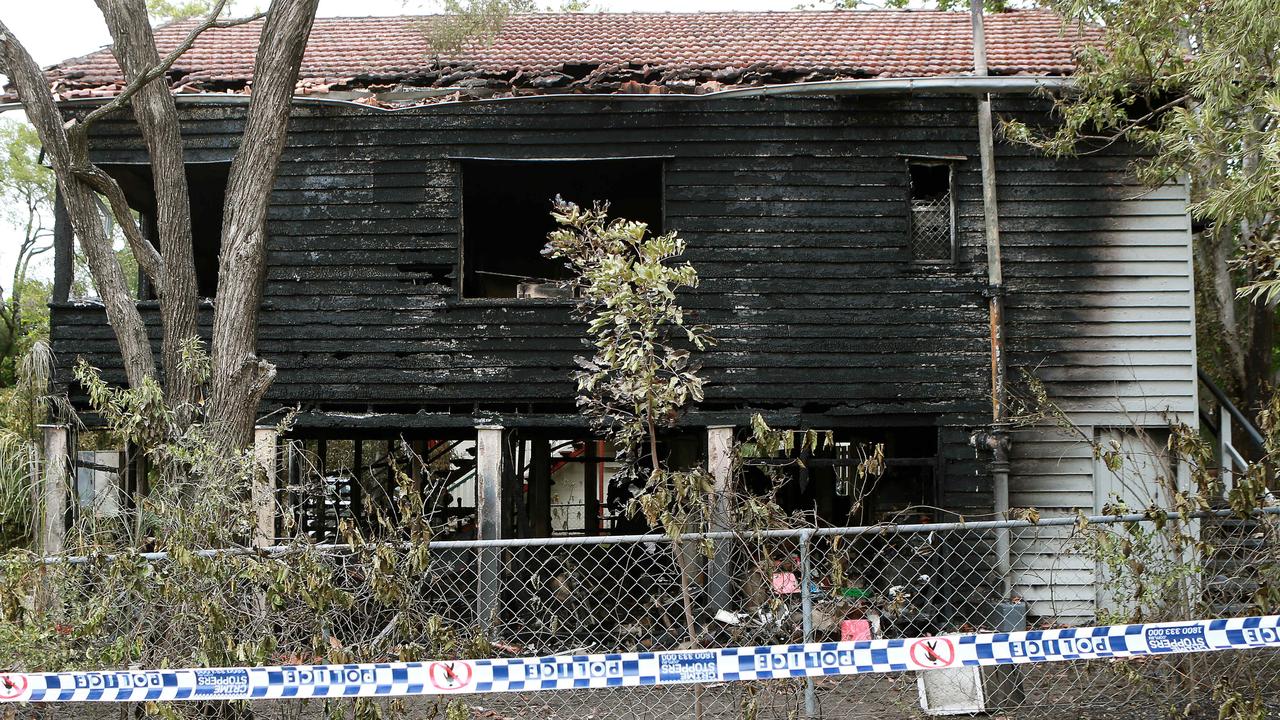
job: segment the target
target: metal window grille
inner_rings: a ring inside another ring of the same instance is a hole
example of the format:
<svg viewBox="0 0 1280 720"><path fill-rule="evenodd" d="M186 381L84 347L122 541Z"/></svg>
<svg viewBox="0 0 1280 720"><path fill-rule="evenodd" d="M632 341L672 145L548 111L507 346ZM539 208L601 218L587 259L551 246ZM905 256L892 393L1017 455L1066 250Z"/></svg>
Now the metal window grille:
<svg viewBox="0 0 1280 720"><path fill-rule="evenodd" d="M955 259L954 241L955 233L952 191L952 169L949 165L933 163L909 163L908 168L910 176L910 246L912 259L917 262L949 262Z"/></svg>
<svg viewBox="0 0 1280 720"><path fill-rule="evenodd" d="M913 199L911 205L912 231L912 258L918 261L948 261L953 259L951 196L949 192L940 197L933 199Z"/></svg>

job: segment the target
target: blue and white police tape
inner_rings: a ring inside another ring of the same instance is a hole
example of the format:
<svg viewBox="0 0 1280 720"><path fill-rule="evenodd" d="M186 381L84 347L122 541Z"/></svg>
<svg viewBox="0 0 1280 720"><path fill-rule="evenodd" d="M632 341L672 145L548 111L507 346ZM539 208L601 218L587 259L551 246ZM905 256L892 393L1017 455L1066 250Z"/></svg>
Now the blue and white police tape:
<svg viewBox="0 0 1280 720"><path fill-rule="evenodd" d="M894 639L676 651L400 663L52 673L0 673L0 702L94 702L369 697L506 692L647 686L929 670L953 667L1050 662L1269 647L1280 647L1280 615L1243 618Z"/></svg>

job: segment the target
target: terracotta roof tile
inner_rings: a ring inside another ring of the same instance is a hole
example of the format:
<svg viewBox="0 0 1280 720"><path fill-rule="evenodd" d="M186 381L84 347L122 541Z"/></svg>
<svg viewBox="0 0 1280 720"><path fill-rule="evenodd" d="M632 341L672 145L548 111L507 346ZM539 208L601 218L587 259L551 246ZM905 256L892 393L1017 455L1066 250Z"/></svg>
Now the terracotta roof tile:
<svg viewBox="0 0 1280 720"><path fill-rule="evenodd" d="M598 13L518 15L508 19L491 45L472 43L455 57L435 58L428 44L428 17L317 18L300 73L300 84L356 87L384 84L448 86L448 72L466 71L491 78L566 72L569 76L602 66L625 66L668 77L737 69L785 76L774 81L804 80L806 75L829 77L902 77L962 74L972 71L970 18L967 13L926 11L818 11L750 13ZM1060 19L1049 11L1017 11L987 16L988 61L992 74L1070 74L1074 56L1081 44L1098 41L1096 29L1064 31ZM242 88L251 79L253 59L261 22L209 31L174 65L173 86L209 90ZM58 90L108 88L121 82L118 67L107 49L51 67L47 73ZM161 51L174 47L189 30L190 21L160 27L155 33Z"/></svg>

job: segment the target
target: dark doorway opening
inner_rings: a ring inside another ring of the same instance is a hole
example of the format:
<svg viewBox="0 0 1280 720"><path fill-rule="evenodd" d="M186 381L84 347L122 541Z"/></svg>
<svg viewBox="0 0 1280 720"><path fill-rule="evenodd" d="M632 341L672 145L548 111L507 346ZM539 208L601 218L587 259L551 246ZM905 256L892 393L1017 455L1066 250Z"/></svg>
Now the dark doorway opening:
<svg viewBox="0 0 1280 720"><path fill-rule="evenodd" d="M810 522L831 526L854 526L934 520L933 511L939 499L940 474L938 432L934 426L917 427L845 428L834 430L818 450L808 450L798 446L781 457L763 458L747 462L744 468L746 489L751 492L764 493L778 479L777 501L785 511L806 513ZM879 476L858 477L856 470L860 462L878 444L884 445L884 469ZM775 477L770 479L766 466Z"/></svg>

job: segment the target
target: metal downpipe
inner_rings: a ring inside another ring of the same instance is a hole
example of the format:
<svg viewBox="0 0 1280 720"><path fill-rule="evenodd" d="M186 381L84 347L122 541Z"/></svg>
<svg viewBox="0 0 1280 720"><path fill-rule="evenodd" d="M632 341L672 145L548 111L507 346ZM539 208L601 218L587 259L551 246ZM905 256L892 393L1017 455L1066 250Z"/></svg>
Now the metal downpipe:
<svg viewBox="0 0 1280 720"><path fill-rule="evenodd" d="M988 443L992 451L993 506L998 519L1007 519L1009 510L1009 438L1007 432L1007 365L1005 347L1004 293L994 150L994 129L990 94L983 93L977 100L977 110L988 277L987 293L989 302L992 406L992 424ZM988 75L983 14L983 0L970 0L973 31L973 44L975 75L983 77ZM1010 533L1006 528L996 533L996 559L1004 597L1009 598L1012 588Z"/></svg>

